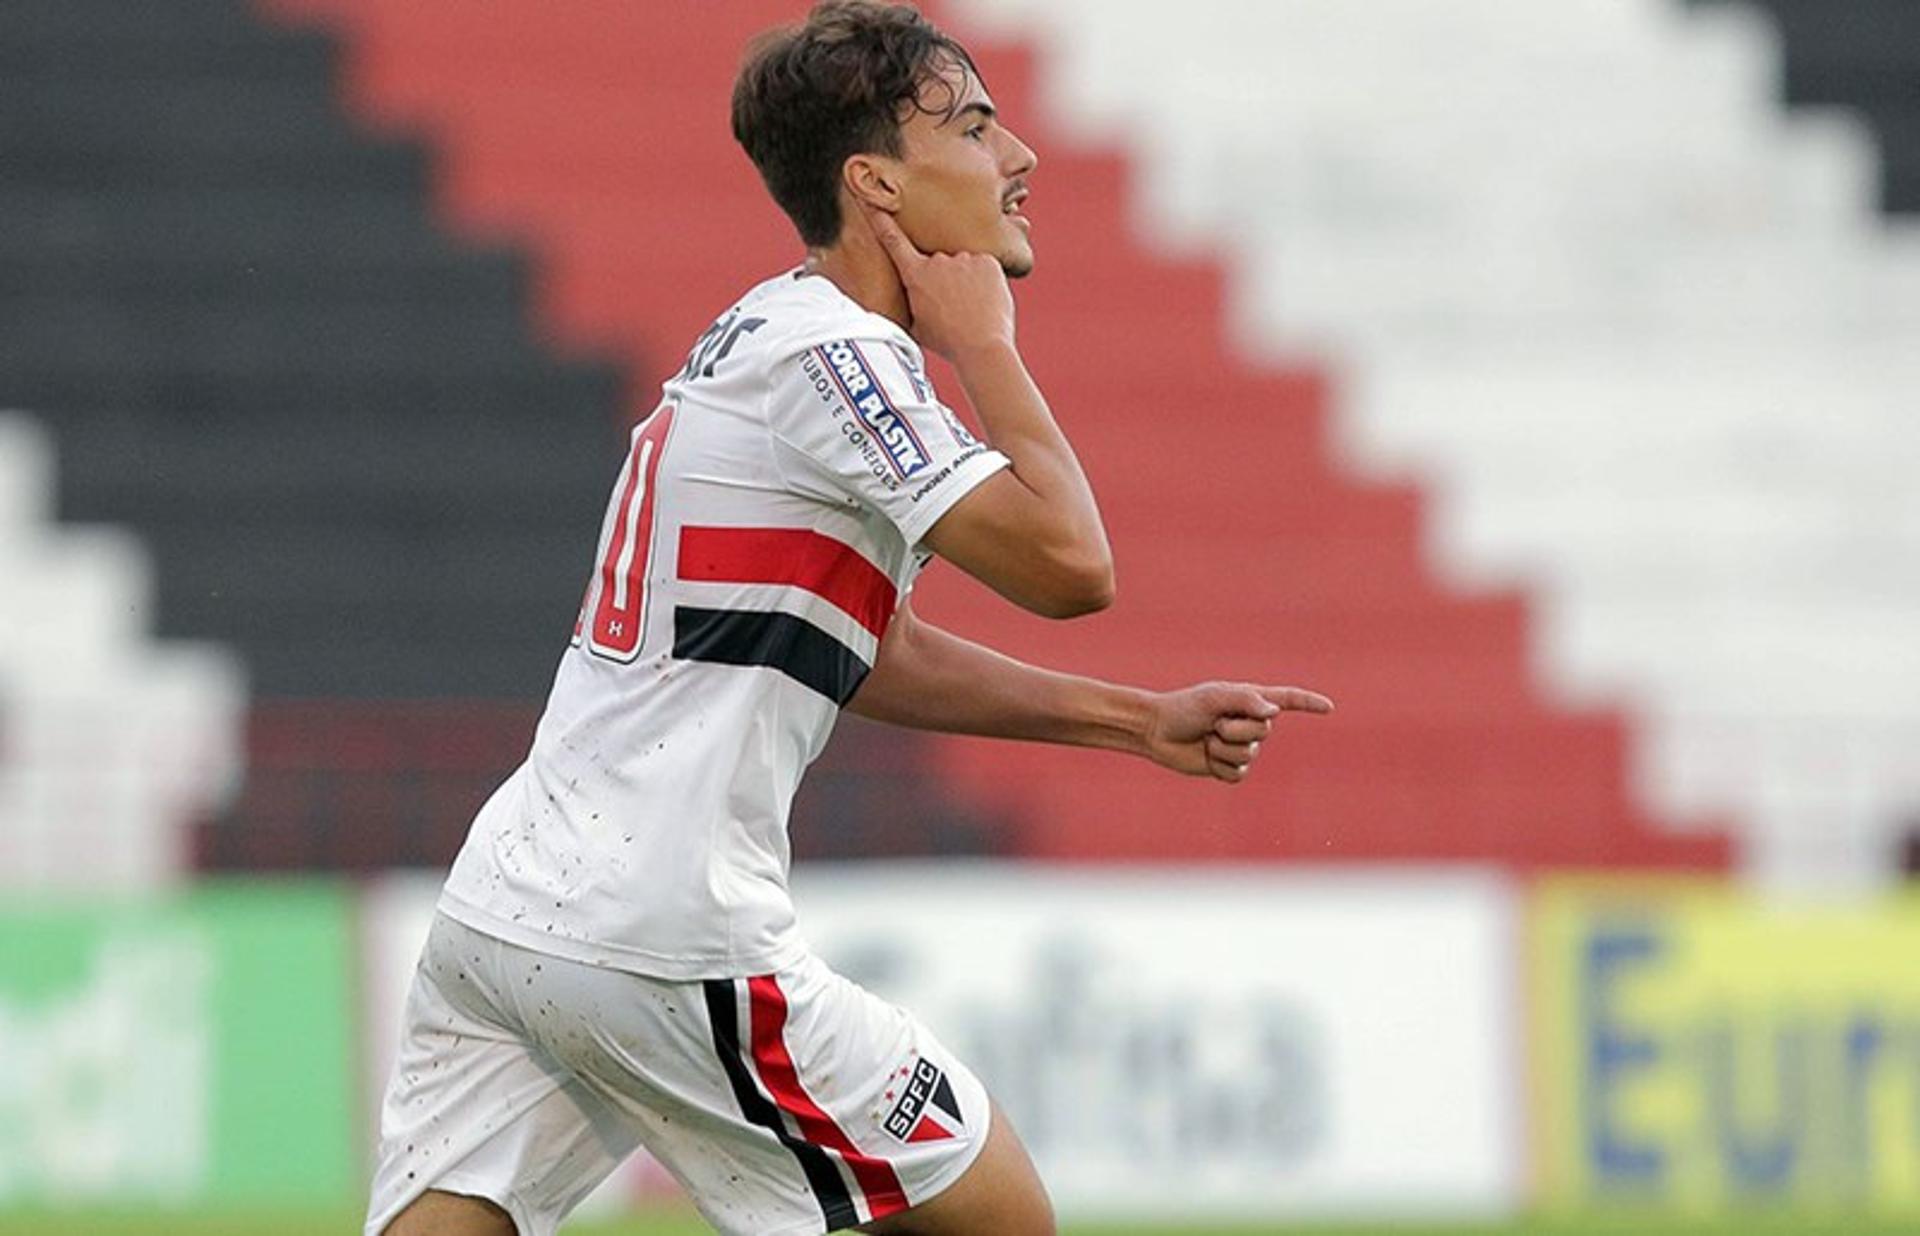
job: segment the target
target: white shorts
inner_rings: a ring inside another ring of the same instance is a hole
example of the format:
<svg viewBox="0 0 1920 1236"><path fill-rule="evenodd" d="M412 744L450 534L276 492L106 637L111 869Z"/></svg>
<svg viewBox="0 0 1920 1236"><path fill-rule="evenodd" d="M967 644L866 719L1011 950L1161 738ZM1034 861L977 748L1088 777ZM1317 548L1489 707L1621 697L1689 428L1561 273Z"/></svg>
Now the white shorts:
<svg viewBox="0 0 1920 1236"><path fill-rule="evenodd" d="M808 1236L855 1226L923 1202L950 1186L973 1162L988 1135L989 1105L982 1084L913 1017L835 974L813 957L777 975L676 983L529 952L437 914L408 998L403 1042L382 1110L380 1147L366 1231L375 1236L427 1188L483 1197L505 1208L522 1236L547 1236L635 1147L644 1146L677 1178L711 1225L729 1236Z"/></svg>

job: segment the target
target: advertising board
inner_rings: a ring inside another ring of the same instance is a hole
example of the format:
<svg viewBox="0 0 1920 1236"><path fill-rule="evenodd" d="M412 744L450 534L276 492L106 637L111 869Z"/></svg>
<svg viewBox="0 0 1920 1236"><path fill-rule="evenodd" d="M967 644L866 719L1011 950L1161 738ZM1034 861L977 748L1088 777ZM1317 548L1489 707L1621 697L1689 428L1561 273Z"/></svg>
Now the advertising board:
<svg viewBox="0 0 1920 1236"><path fill-rule="evenodd" d="M1471 872L1263 873L1151 869L1122 872L946 863L803 866L793 880L804 934L841 973L912 1009L981 1074L1038 1159L1060 1211L1071 1216L1270 1218L1312 1214L1503 1216L1519 1208L1523 1183L1514 925L1516 897L1499 877ZM391 879L371 891L365 929L372 1084L385 1078L407 978L430 917L435 882ZM658 1197L671 1186L642 1155L596 1205Z"/></svg>
<svg viewBox="0 0 1920 1236"><path fill-rule="evenodd" d="M1532 977L1543 1182L1548 1201L1562 1207L1645 1205L1698 1212L1771 1209L1920 1213L1920 897L1841 905L1771 904L1727 885L1701 881L1639 882L1562 880L1542 886L1532 908Z"/></svg>
<svg viewBox="0 0 1920 1236"><path fill-rule="evenodd" d="M176 1205L338 1205L353 1199L360 1186L350 1061L354 1046L347 1012L356 981L349 954L350 899L342 888L303 884L215 885L203 891L131 902L17 902L0 909L0 1207Z"/></svg>
<svg viewBox="0 0 1920 1236"><path fill-rule="evenodd" d="M913 1010L982 1075L1036 1157L1061 1210L1072 1215L1502 1214L1518 1207L1522 1186L1512 897L1499 878L1474 873L1047 869L948 866L809 868L795 874L801 924L817 951L844 974Z"/></svg>

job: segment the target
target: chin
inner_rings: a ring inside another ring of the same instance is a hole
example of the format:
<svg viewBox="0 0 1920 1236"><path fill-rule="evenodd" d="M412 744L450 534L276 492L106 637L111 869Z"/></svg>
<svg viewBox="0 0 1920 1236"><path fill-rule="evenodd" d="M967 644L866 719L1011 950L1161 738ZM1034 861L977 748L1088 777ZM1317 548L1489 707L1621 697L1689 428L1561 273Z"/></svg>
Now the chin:
<svg viewBox="0 0 1920 1236"><path fill-rule="evenodd" d="M1035 266L1035 256L1029 247L1017 251L1001 255L1000 263L1006 276L1010 279L1019 279L1030 275Z"/></svg>

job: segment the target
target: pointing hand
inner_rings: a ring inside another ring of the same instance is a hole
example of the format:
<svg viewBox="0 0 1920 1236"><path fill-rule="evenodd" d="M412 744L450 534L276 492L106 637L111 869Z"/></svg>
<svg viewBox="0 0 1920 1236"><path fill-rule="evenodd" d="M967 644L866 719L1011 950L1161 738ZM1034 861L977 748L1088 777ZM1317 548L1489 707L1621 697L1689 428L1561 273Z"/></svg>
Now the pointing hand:
<svg viewBox="0 0 1920 1236"><path fill-rule="evenodd" d="M1180 772L1236 784L1245 779L1263 741L1271 735L1274 721L1282 712L1332 713L1333 701L1314 692L1292 687L1213 682L1155 696L1144 752L1161 765Z"/></svg>

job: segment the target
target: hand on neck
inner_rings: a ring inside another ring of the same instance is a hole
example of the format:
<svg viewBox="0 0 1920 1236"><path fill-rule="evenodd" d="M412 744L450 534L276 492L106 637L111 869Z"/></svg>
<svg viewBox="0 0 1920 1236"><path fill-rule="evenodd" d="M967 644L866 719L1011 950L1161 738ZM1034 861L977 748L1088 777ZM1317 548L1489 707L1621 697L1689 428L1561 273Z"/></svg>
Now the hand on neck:
<svg viewBox="0 0 1920 1236"><path fill-rule="evenodd" d="M906 292L897 269L870 230L850 218L833 245L810 248L803 267L808 273L826 277L851 299L870 311L886 316L906 330L912 331L912 317Z"/></svg>

